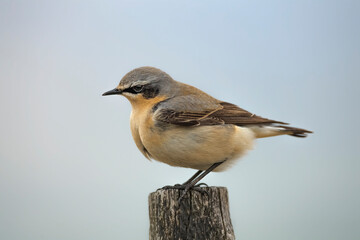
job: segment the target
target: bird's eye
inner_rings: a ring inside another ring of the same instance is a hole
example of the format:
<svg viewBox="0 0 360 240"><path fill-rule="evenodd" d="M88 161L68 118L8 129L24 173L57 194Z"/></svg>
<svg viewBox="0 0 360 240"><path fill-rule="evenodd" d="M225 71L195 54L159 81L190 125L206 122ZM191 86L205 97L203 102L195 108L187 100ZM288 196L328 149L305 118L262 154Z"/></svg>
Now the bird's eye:
<svg viewBox="0 0 360 240"><path fill-rule="evenodd" d="M132 87L133 90L138 93L142 91L143 90L143 86L141 85L136 86Z"/></svg>

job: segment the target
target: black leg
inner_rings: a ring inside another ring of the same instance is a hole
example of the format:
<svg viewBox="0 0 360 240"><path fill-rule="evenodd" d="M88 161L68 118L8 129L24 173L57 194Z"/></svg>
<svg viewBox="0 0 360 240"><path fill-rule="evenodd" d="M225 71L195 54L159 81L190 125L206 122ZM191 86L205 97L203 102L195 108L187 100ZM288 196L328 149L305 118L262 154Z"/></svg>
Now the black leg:
<svg viewBox="0 0 360 240"><path fill-rule="evenodd" d="M200 170L192 177L192 181L190 182L188 181L185 183L189 182L189 183L185 185L185 187L184 191L181 195L178 201L180 202L187 192L193 187L202 179L208 174L212 171L217 167L223 163L225 161L221 162L215 163L208 168L208 169L201 173L201 172L200 171ZM198 176L200 174L202 175ZM196 174L197 176L195 176Z"/></svg>
<svg viewBox="0 0 360 240"><path fill-rule="evenodd" d="M204 171L202 170L198 170L192 177L182 184L183 185L188 185L190 183L196 178Z"/></svg>
<svg viewBox="0 0 360 240"><path fill-rule="evenodd" d="M197 177L204 171L202 170L198 170L194 175L185 182L182 184L176 184L172 186L171 185L167 185L161 188L160 188L156 190L165 189L185 189L187 185L188 185Z"/></svg>

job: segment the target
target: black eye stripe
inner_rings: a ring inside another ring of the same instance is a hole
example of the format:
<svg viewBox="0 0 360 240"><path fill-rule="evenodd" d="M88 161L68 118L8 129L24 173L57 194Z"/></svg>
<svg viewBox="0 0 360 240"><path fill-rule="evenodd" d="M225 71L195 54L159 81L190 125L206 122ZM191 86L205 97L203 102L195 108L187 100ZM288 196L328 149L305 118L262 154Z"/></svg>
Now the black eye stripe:
<svg viewBox="0 0 360 240"><path fill-rule="evenodd" d="M128 92L134 94L136 94L141 93L144 88L144 86L138 85L139 86L134 86L123 90L123 92Z"/></svg>
<svg viewBox="0 0 360 240"><path fill-rule="evenodd" d="M126 92L134 94L138 94L138 92L135 92L133 88L126 88L128 89L124 89L123 92Z"/></svg>
<svg viewBox="0 0 360 240"><path fill-rule="evenodd" d="M137 86L131 87L123 90L123 92L126 92L134 94L142 94L145 99L148 99L156 97L159 93L159 89L150 85L145 85L141 86L139 85ZM137 87L141 87L137 89L134 88Z"/></svg>

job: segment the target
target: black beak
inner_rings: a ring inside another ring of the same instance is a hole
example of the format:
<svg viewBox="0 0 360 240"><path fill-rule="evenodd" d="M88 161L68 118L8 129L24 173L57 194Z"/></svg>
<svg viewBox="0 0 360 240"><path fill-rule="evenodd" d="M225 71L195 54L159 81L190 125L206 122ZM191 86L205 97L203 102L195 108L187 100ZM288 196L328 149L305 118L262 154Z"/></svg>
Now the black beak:
<svg viewBox="0 0 360 240"><path fill-rule="evenodd" d="M102 94L102 96L113 95L121 95L122 93L122 91L116 88L115 89L108 91Z"/></svg>

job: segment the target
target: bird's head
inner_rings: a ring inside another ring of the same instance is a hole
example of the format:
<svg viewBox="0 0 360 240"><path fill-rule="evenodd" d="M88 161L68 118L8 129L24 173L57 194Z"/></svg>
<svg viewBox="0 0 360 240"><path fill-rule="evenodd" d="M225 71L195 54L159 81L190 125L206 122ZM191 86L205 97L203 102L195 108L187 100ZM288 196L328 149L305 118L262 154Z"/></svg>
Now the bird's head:
<svg viewBox="0 0 360 240"><path fill-rule="evenodd" d="M131 103L143 103L147 101L153 101L154 98L165 99L171 97L176 91L176 82L166 73L156 68L150 67L141 67L133 70L128 73L123 77L118 85L115 89L105 92L102 96L113 95L122 95L126 97Z"/></svg>

